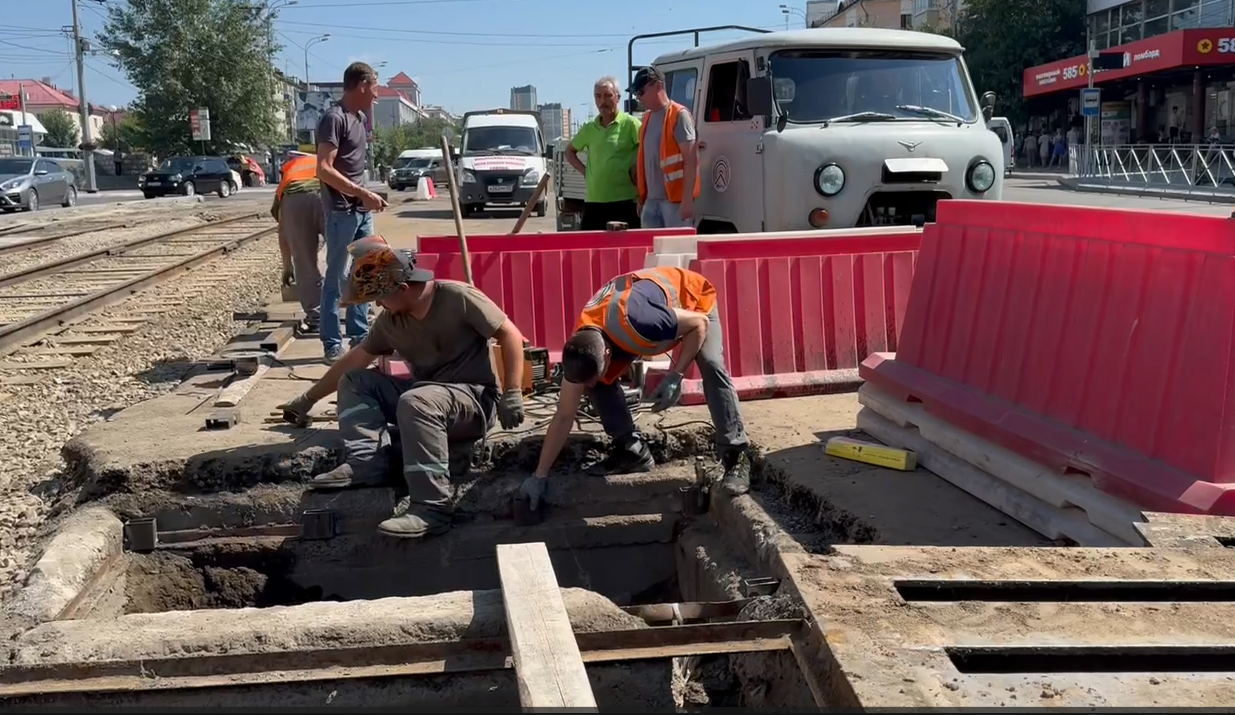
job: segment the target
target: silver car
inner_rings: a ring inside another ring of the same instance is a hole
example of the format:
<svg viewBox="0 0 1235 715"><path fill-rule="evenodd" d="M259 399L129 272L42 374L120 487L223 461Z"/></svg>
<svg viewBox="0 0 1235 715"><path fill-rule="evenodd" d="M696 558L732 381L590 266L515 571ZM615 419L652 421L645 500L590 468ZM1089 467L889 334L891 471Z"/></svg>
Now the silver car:
<svg viewBox="0 0 1235 715"><path fill-rule="evenodd" d="M57 203L65 207L76 206L78 192L75 176L55 161L43 158L3 157L0 161L0 208L5 212L12 212L17 210L36 211L44 205Z"/></svg>

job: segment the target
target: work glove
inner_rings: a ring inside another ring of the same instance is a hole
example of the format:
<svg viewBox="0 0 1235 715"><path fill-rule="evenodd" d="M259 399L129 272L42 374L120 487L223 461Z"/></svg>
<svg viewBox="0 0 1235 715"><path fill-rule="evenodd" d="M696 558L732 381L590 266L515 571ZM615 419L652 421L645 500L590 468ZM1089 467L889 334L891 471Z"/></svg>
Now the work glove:
<svg viewBox="0 0 1235 715"><path fill-rule="evenodd" d="M276 408L282 410L282 418L286 422L302 428L310 426L312 420L309 413L316 403L306 392Z"/></svg>
<svg viewBox="0 0 1235 715"><path fill-rule="evenodd" d="M504 392L497 408L499 421L503 429L511 429L521 424L524 420L525 416L522 392L518 389L509 389Z"/></svg>
<svg viewBox="0 0 1235 715"><path fill-rule="evenodd" d="M668 372L653 392L650 399L652 403L651 411L657 413L677 404L681 396L681 384L683 376L675 372Z"/></svg>
<svg viewBox="0 0 1235 715"><path fill-rule="evenodd" d="M548 481L547 477L530 476L522 482L519 492L521 497L527 499L529 508L534 511L539 509L547 491Z"/></svg>
<svg viewBox="0 0 1235 715"><path fill-rule="evenodd" d="M281 280L283 286L290 286L295 284L295 279L293 267L289 266L285 266L282 270L282 275Z"/></svg>

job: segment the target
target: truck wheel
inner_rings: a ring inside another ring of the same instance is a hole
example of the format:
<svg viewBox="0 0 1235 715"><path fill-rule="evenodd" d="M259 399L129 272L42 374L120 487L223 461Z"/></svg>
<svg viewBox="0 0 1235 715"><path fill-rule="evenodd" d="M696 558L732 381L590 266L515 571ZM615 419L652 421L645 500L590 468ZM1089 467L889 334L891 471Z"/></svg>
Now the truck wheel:
<svg viewBox="0 0 1235 715"><path fill-rule="evenodd" d="M545 201L540 201L536 206L536 217L545 217L547 212L547 206Z"/></svg>

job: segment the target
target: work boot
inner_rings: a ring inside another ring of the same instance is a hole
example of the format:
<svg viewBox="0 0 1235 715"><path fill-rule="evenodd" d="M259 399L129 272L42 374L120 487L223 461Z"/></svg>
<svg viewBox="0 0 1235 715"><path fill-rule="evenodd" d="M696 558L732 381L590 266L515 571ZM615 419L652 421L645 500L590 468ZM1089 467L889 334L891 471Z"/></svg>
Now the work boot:
<svg viewBox="0 0 1235 715"><path fill-rule="evenodd" d="M336 468L312 478L307 487L312 490L326 490L380 486L379 480L369 479L356 479L352 465L342 464Z"/></svg>
<svg viewBox="0 0 1235 715"><path fill-rule="evenodd" d="M446 511L422 505L413 506L409 503L403 514L395 516L380 523L378 527L379 533L396 538L415 539L446 533L451 527L451 515Z"/></svg>
<svg viewBox="0 0 1235 715"><path fill-rule="evenodd" d="M339 361L346 353L348 350L341 345L325 346L324 353L324 360L327 365L332 365Z"/></svg>
<svg viewBox="0 0 1235 715"><path fill-rule="evenodd" d="M602 477L612 475L643 473L649 472L655 465L654 459L643 439L638 434L619 440L615 439L611 453L603 460L586 468L585 472L589 475Z"/></svg>
<svg viewBox="0 0 1235 715"><path fill-rule="evenodd" d="M722 465L725 470L720 484L722 491L732 496L745 494L750 490L751 482L751 463L744 447L726 450L722 458Z"/></svg>

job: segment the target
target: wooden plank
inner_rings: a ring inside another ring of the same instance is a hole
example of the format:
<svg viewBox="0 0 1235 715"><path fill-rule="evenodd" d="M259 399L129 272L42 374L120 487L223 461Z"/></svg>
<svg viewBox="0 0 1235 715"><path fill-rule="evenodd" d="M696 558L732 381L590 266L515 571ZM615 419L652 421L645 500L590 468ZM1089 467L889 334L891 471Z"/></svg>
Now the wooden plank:
<svg viewBox="0 0 1235 715"><path fill-rule="evenodd" d="M54 346L26 349L22 351L23 354L40 355L60 355L85 356L90 355L100 349L98 346L80 345L82 346L64 345L62 346Z"/></svg>
<svg viewBox="0 0 1235 715"><path fill-rule="evenodd" d="M139 331L142 326L137 324L130 325L97 325L73 328L76 332L89 333L129 333Z"/></svg>
<svg viewBox="0 0 1235 715"><path fill-rule="evenodd" d="M242 400L262 378L269 369L269 365L262 363L253 374L231 383L220 392L214 403L216 408L237 406Z"/></svg>
<svg viewBox="0 0 1235 715"><path fill-rule="evenodd" d="M72 360L65 359L63 360L49 360L25 363L13 362L4 362L0 363L0 370L46 369L53 369L67 367L73 364Z"/></svg>
<svg viewBox="0 0 1235 715"><path fill-rule="evenodd" d="M110 344L116 341L119 337L103 337L97 336L91 337L87 336L83 337L68 337L56 336L54 339L56 344L65 346L76 345L105 345Z"/></svg>
<svg viewBox="0 0 1235 715"><path fill-rule="evenodd" d="M597 707L545 543L501 544L497 546L498 568L521 703L525 711L532 708L584 708L596 712Z"/></svg>

